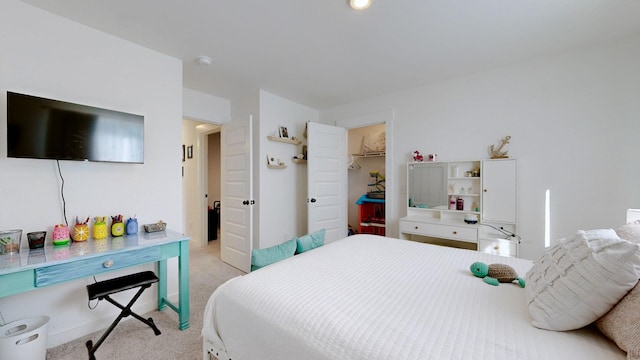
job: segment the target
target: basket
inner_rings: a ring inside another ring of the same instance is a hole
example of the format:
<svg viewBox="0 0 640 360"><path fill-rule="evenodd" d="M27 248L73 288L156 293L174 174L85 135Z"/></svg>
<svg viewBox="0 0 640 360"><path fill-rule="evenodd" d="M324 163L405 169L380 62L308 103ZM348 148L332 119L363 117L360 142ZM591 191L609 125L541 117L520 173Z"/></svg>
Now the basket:
<svg viewBox="0 0 640 360"><path fill-rule="evenodd" d="M147 224L143 225L146 232L149 233L162 231L166 230L166 223L162 222L158 222L158 223L151 224Z"/></svg>

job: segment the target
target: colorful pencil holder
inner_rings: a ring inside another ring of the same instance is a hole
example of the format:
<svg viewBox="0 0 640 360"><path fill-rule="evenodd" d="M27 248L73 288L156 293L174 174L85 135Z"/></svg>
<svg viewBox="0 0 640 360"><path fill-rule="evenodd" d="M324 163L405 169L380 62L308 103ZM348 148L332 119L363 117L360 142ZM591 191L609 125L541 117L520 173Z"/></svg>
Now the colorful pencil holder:
<svg viewBox="0 0 640 360"><path fill-rule="evenodd" d="M107 236L107 226L106 222L102 221L95 223L93 229L93 238L96 239L105 239Z"/></svg>
<svg viewBox="0 0 640 360"><path fill-rule="evenodd" d="M128 235L137 234L139 228L138 223L136 218L129 218L126 225L126 234Z"/></svg>
<svg viewBox="0 0 640 360"><path fill-rule="evenodd" d="M112 224L111 231L112 236L117 237L124 235L125 229L124 223L120 222L115 222Z"/></svg>
<svg viewBox="0 0 640 360"><path fill-rule="evenodd" d="M59 224L54 226L53 235L52 237L54 246L59 246L68 244L70 240L69 227L63 224Z"/></svg>
<svg viewBox="0 0 640 360"><path fill-rule="evenodd" d="M76 224L74 227L73 232L72 239L77 242L84 241L88 240L89 236L89 228L87 224Z"/></svg>

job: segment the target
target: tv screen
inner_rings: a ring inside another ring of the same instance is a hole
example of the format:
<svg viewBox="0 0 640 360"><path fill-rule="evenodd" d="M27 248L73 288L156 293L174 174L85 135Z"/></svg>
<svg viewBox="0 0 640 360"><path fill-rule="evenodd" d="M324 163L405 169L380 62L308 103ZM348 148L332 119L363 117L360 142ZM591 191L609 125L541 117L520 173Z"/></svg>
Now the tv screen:
<svg viewBox="0 0 640 360"><path fill-rule="evenodd" d="M7 92L7 143L8 157L109 162L144 163L144 116L49 99L11 92Z"/></svg>

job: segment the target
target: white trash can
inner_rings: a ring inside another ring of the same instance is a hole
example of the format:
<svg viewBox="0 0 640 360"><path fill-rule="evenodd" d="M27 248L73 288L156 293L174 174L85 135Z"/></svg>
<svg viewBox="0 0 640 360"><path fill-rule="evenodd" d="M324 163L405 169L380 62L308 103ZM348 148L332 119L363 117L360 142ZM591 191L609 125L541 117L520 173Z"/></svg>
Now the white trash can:
<svg viewBox="0 0 640 360"><path fill-rule="evenodd" d="M0 327L0 359L5 360L42 360L46 359L46 350L49 316L36 316L8 323Z"/></svg>

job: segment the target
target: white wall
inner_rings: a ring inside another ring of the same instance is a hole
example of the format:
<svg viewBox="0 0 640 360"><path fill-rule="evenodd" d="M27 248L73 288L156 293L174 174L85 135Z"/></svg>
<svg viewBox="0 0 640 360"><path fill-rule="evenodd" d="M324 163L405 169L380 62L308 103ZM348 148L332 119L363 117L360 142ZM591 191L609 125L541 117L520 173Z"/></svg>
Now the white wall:
<svg viewBox="0 0 640 360"><path fill-rule="evenodd" d="M277 96L260 90L259 131L254 132L254 146L259 145L259 155L254 161L257 165L258 172L254 173L258 178L259 197L257 197L259 216L259 224L256 228L255 235L254 247L263 248L278 244L297 236L305 235L307 231L307 206L306 202L307 186L307 167L303 164L292 163L291 158L302 151L302 145L296 145L271 141L267 140L268 135L276 135L278 126L286 126L290 137L295 136L306 144L306 140L303 136L305 125L307 121L318 122L318 111ZM286 169L267 169L267 154L272 154L281 159L288 165Z"/></svg>
<svg viewBox="0 0 640 360"><path fill-rule="evenodd" d="M540 255L544 246L544 202L546 189L551 191L551 239L572 235L578 229L616 227L625 221L625 208L638 207L640 203L640 172L636 167L640 144L636 139L640 133L640 66L640 35L596 46L579 49L461 78L322 111L320 115L321 122L330 123L359 115L392 108L395 112L393 167L387 169L387 175L398 179L391 188L387 187L387 197L392 196L404 203L406 195L406 165L412 151L417 149L424 153L437 153L440 161L488 158L487 148L507 135L513 136L507 149L512 158L518 159L518 217L520 233L525 241L521 247L521 257L533 259ZM387 221L395 224L390 236L397 236L397 220L406 214L406 207L400 206L387 216Z"/></svg>
<svg viewBox="0 0 640 360"><path fill-rule="evenodd" d="M13 91L145 115L145 164L125 164L61 161L60 165L65 179L66 208L69 221L75 217L122 214L128 217L136 214L141 225L163 219L172 230L183 231L180 165L181 161L179 154L182 104L182 70L180 61L64 19L15 0L7 0L0 3L0 145L0 186L3 204L0 208L0 229L21 228L24 232L47 229L49 242L53 225L63 221L60 185L55 161L6 158L6 91ZM7 321L38 315L50 315L48 347L54 346L99 329L112 321L119 309L105 303L94 310L87 309L86 285L94 281L87 278L0 299L0 310ZM155 293L147 290L135 309L146 311L155 307ZM174 294L177 288L175 272L176 263L171 261L169 291ZM97 275L98 280L122 274ZM29 251L26 242L21 250ZM150 265L141 268L154 268Z"/></svg>
<svg viewBox="0 0 640 360"><path fill-rule="evenodd" d="M198 157L199 153L198 148L198 132L196 128L199 122L184 119L182 122L182 143L185 147L185 160L182 165L184 176L181 177L182 183L184 233L192 238L196 244L200 244L200 225L203 220L203 216L204 210L201 208L199 184ZM192 158L188 158L188 148L192 146Z"/></svg>
<svg viewBox="0 0 640 360"><path fill-rule="evenodd" d="M231 114L231 105L229 100L221 98L186 88L183 88L183 117L192 120L198 120L211 123L221 124L230 120Z"/></svg>

